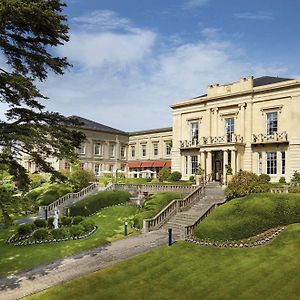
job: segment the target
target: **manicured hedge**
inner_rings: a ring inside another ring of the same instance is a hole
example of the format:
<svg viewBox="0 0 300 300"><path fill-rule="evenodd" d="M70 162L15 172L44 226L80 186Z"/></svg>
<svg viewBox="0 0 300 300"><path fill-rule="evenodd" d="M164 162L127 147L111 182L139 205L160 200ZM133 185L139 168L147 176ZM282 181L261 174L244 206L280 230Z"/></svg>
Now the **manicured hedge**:
<svg viewBox="0 0 300 300"><path fill-rule="evenodd" d="M235 240L239 240L251 237L269 229L283 225L300 222L300 196L296 194L254 194L241 198L233 200L219 207L214 211L198 226L194 232L194 235L200 239L209 239L217 241Z"/></svg>
<svg viewBox="0 0 300 300"><path fill-rule="evenodd" d="M89 196L70 207L70 216L86 216L90 215L103 208L114 205L124 203L128 201L130 197L130 193L127 191L112 190L114 191L106 191L100 192L94 195Z"/></svg>
<svg viewBox="0 0 300 300"><path fill-rule="evenodd" d="M179 199L182 198L182 195L178 193L174 192L165 192L163 193L159 193L154 195L150 197L145 201L143 209L134 217L134 226L137 228L141 229L143 225L143 220L146 219L152 218L172 201L175 199Z"/></svg>

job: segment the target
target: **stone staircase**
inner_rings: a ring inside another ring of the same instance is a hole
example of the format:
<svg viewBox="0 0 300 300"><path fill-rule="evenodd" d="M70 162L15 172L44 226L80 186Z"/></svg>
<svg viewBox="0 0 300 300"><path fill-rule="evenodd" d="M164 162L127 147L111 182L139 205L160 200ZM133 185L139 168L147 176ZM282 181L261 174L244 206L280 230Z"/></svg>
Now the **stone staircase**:
<svg viewBox="0 0 300 300"><path fill-rule="evenodd" d="M199 222L200 219L213 207L221 204L225 202L224 190L220 187L219 183L212 182L207 184L205 190L205 196L195 203L189 210L182 212L178 213L172 217L170 219L167 223L163 225L162 229L165 230L172 229L173 239L183 239L185 236L184 231L185 233L185 227L194 225Z"/></svg>

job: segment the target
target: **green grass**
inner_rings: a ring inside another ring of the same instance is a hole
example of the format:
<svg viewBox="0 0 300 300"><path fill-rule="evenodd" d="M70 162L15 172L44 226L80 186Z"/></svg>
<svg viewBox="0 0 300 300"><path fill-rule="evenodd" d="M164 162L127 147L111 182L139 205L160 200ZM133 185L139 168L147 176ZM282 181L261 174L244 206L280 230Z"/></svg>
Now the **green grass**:
<svg viewBox="0 0 300 300"><path fill-rule="evenodd" d="M158 213L171 202L175 199L179 199L182 198L182 194L175 192L162 192L164 193L159 193L151 196L147 199L146 200L143 207L140 211L135 217L134 219L134 223L136 227L141 229L143 225L143 219L148 219L153 217Z"/></svg>
<svg viewBox="0 0 300 300"><path fill-rule="evenodd" d="M224 300L241 299L275 300L288 299L299 299L300 291L300 250L300 225L296 224L291 226L275 240L266 246L248 249L225 249L201 247L183 242L177 242L171 247L166 246L146 253L105 269L57 286L25 299L53 300L68 299L94 300L117 299L173 299L220 299Z"/></svg>
<svg viewBox="0 0 300 300"><path fill-rule="evenodd" d="M43 264L89 249L102 245L118 238L122 238L123 234L123 228L125 220L132 219L136 213L137 209L131 206L118 206L105 209L93 216L86 219L92 219L98 227L98 230L91 236L85 239L77 241L70 241L58 243L19 247L8 245L5 242L10 235L14 232L15 228L5 229L0 229L0 247L1 251L0 270L0 275L5 275L34 267L35 266ZM133 230L129 228L129 234L133 234Z"/></svg>
<svg viewBox="0 0 300 300"><path fill-rule="evenodd" d="M262 232L268 229L276 227L280 225L286 225L300 222L300 194L253 194L242 198L232 200L221 206L210 214L197 228L194 233L195 236L201 239L207 239L219 241L234 240L238 240L250 237Z"/></svg>

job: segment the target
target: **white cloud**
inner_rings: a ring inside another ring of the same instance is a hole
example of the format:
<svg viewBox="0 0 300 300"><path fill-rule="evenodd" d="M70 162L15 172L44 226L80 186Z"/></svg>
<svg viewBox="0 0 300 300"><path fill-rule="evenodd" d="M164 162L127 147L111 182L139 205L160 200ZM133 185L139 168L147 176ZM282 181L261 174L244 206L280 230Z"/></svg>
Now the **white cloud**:
<svg viewBox="0 0 300 300"><path fill-rule="evenodd" d="M187 8L194 8L203 6L207 4L210 0L189 0L183 5Z"/></svg>
<svg viewBox="0 0 300 300"><path fill-rule="evenodd" d="M111 30L94 32L72 31L70 44L59 49L59 54L69 57L75 67L63 77L53 76L42 86L42 90L51 98L47 108L59 111L67 115L77 114L122 130L140 130L171 125L171 111L168 105L181 99L194 97L206 92L207 85L217 82L226 83L238 80L241 76L273 74L279 75L285 71L280 65L268 66L254 64L247 60L246 55L235 45L219 37L218 30L211 28L202 31L205 39L186 44L179 39L166 50L164 38L149 30L140 29L133 26L128 21L126 26L130 26L123 32L115 32Z"/></svg>
<svg viewBox="0 0 300 300"><path fill-rule="evenodd" d="M262 21L266 21L273 20L274 18L274 17L271 13L267 12L258 12L254 13L246 12L244 13L238 13L234 15L235 17L235 18L247 20Z"/></svg>

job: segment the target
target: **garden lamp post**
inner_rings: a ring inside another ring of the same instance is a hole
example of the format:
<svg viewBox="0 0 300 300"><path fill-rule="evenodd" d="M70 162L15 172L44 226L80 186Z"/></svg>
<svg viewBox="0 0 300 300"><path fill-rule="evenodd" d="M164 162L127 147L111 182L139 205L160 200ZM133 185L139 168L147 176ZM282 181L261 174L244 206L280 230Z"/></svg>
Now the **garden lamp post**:
<svg viewBox="0 0 300 300"><path fill-rule="evenodd" d="M124 226L124 236L127 236L128 234L128 223L129 222L125 221Z"/></svg>

